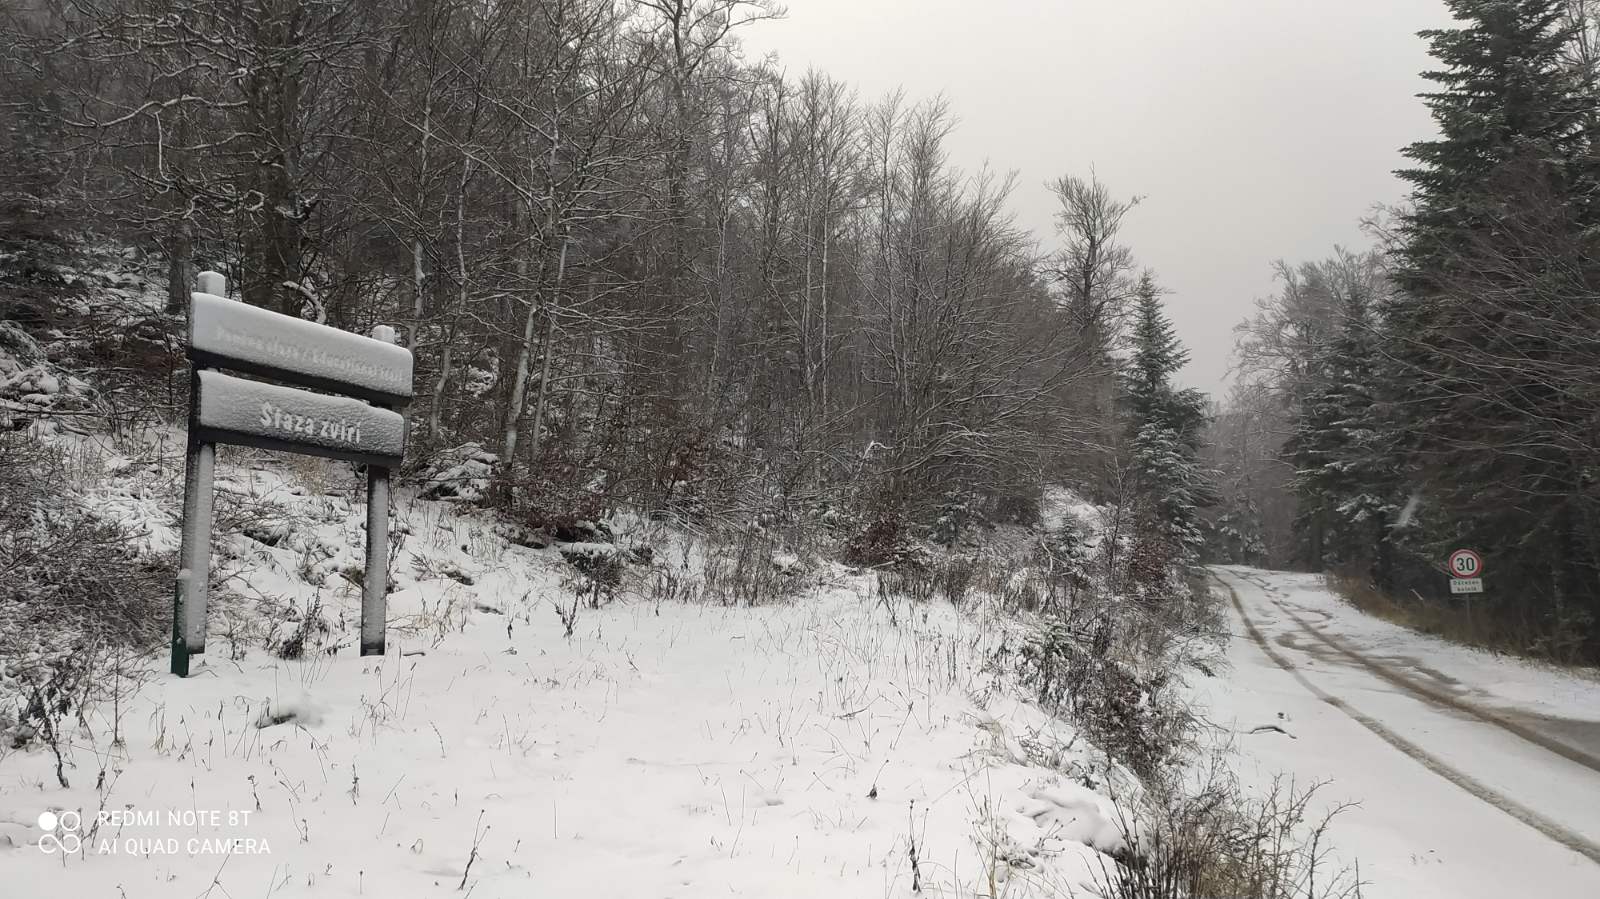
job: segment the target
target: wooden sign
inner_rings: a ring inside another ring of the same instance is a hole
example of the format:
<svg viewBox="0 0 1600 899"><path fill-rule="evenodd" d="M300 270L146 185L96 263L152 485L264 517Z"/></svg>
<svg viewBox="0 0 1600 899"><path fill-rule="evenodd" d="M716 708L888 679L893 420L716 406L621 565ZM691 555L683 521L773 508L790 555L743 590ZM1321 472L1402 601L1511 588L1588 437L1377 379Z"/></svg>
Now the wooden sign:
<svg viewBox="0 0 1600 899"><path fill-rule="evenodd" d="M313 393L301 389L250 381L213 371L200 371L196 420L203 440L239 444L325 456L384 467L396 467L402 459L405 439L405 420L401 414L351 398Z"/></svg>
<svg viewBox="0 0 1600 899"><path fill-rule="evenodd" d="M171 671L188 677L191 655L205 651L215 444L232 443L346 460L366 464L368 493L366 563L361 610L361 655L383 654L385 642L390 470L402 462L406 435L405 416L388 406L403 407L412 396L413 359L410 351L394 345L394 329L379 325L369 338L225 299L226 281L218 272L203 272L192 298L190 321L191 394L180 567L176 578ZM240 378L209 369L223 368L289 382L298 388Z"/></svg>
<svg viewBox="0 0 1600 899"><path fill-rule="evenodd" d="M408 350L383 341L292 317L199 291L192 296L189 355L197 364L221 367L333 392L404 406L413 395L413 356Z"/></svg>

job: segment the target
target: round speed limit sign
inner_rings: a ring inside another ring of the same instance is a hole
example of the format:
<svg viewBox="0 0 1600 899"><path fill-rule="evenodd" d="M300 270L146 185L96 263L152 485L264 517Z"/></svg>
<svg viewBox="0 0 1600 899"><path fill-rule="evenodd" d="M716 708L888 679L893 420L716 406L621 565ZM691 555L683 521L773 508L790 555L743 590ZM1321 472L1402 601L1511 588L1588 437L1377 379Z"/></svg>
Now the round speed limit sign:
<svg viewBox="0 0 1600 899"><path fill-rule="evenodd" d="M1483 573L1483 565L1481 557L1474 551L1466 549L1458 549L1449 556L1448 566L1451 576L1457 578L1480 578Z"/></svg>

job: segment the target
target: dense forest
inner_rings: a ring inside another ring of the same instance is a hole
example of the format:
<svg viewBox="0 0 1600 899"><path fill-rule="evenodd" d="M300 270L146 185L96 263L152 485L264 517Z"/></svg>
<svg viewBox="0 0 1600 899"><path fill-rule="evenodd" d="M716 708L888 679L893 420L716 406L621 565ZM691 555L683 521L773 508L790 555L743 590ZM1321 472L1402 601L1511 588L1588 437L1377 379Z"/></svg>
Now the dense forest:
<svg viewBox="0 0 1600 899"><path fill-rule="evenodd" d="M4 316L34 330L96 328L92 317L70 321L59 301L78 288L62 273L108 247L129 248L168 285L165 318L99 339L98 369L131 376L108 396L120 415L175 421L184 403L182 379L137 376L182 369L174 339L197 271L222 270L243 301L356 331L392 323L418 358L418 401L410 414L415 478L462 459L490 460L493 504L530 527L562 527L625 506L696 518L830 522L863 558L883 558L906 528L950 534L966 522L1034 522L1042 487L1056 482L1129 512L1132 582L1202 558L1329 571L1406 602L1448 603L1442 560L1454 547L1478 549L1491 573L1481 609L1530 651L1560 659L1600 655L1600 354L1596 347L1600 174L1600 42L1592 0L1450 0L1456 26L1422 33L1435 62L1424 97L1439 132L1404 149L1409 200L1370 219L1371 246L1277 265L1280 286L1239 329L1235 388L1220 405L1175 384L1185 356L1162 309L1163 289L1123 240L1137 201L1089 176L1057 179L1058 229L1043 244L1010 217L1011 176L956 167L945 148L957 115L941 98L863 97L821 71L796 76L741 49L742 32L784 11L764 0L530 0L509 3L145 0L9 4L0 33L0 277L7 283Z"/></svg>
<svg viewBox="0 0 1600 899"><path fill-rule="evenodd" d="M796 77L741 50L740 34L783 11L763 0L538 0L489 4L444 0L352 4L325 0L97 0L11 5L0 47L5 152L0 155L0 224L9 317L37 329L61 327L62 266L96 241L134 248L168 283L167 334L181 319L198 270L223 271L245 302L357 331L391 323L419 359L410 455L422 478L443 459L492 461L491 501L528 526L561 528L623 506L685 516L835 523L862 558L881 559L903 529L977 521L1033 523L1043 486L1060 482L1129 511L1132 564L1162 581L1197 557L1207 481L1197 462L1205 400L1172 382L1185 357L1162 308L1162 289L1119 236L1135 204L1095 178L1059 177L1059 228L1044 247L1010 218L1010 176L954 167L945 146L956 116L940 98L864 97L820 71ZM124 404L173 421L182 408L181 385L144 378ZM182 368L166 343L139 350L137 328L93 363L168 354L168 371Z"/></svg>
<svg viewBox="0 0 1600 899"><path fill-rule="evenodd" d="M1215 513L1218 558L1335 571L1409 602L1449 602L1444 560L1458 546L1481 552L1486 573L1485 620L1528 651L1558 659L1600 658L1600 251L1600 34L1591 0L1449 0L1457 26L1422 33L1435 61L1424 96L1439 133L1404 148L1409 201L1368 221L1374 247L1301 263L1278 263L1281 289L1239 328L1239 384L1211 422L1208 458L1221 473L1225 498Z"/></svg>

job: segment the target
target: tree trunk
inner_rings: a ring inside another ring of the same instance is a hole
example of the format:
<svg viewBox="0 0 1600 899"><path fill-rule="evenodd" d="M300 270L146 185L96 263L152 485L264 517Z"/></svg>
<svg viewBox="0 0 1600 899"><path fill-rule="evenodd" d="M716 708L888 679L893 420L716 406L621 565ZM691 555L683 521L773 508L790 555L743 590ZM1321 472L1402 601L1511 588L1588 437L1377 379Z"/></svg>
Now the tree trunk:
<svg viewBox="0 0 1600 899"><path fill-rule="evenodd" d="M543 422L550 390L551 361L554 354L553 337L555 319L554 306L559 301L570 238L564 236L559 254L554 284L545 305L545 323L541 341L542 362L540 379L529 443L530 464L536 464L541 449Z"/></svg>
<svg viewBox="0 0 1600 899"><path fill-rule="evenodd" d="M168 292L166 312L176 314L184 312L187 308L191 281L189 272L191 252L188 221L176 218L171 225L167 242L168 272Z"/></svg>

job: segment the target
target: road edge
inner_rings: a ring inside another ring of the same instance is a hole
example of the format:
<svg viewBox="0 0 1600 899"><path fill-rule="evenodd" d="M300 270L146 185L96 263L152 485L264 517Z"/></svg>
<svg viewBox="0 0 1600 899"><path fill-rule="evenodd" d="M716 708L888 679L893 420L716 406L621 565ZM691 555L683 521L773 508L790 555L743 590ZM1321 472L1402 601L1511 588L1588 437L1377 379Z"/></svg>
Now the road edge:
<svg viewBox="0 0 1600 899"><path fill-rule="evenodd" d="M1217 573L1212 572L1212 578L1226 590L1250 638L1265 655L1318 699L1340 711L1382 740L1431 771L1468 793L1600 866L1600 846L1546 818L1529 808L1450 766L1420 747L1315 685L1292 663L1274 649L1246 613L1235 589Z"/></svg>

